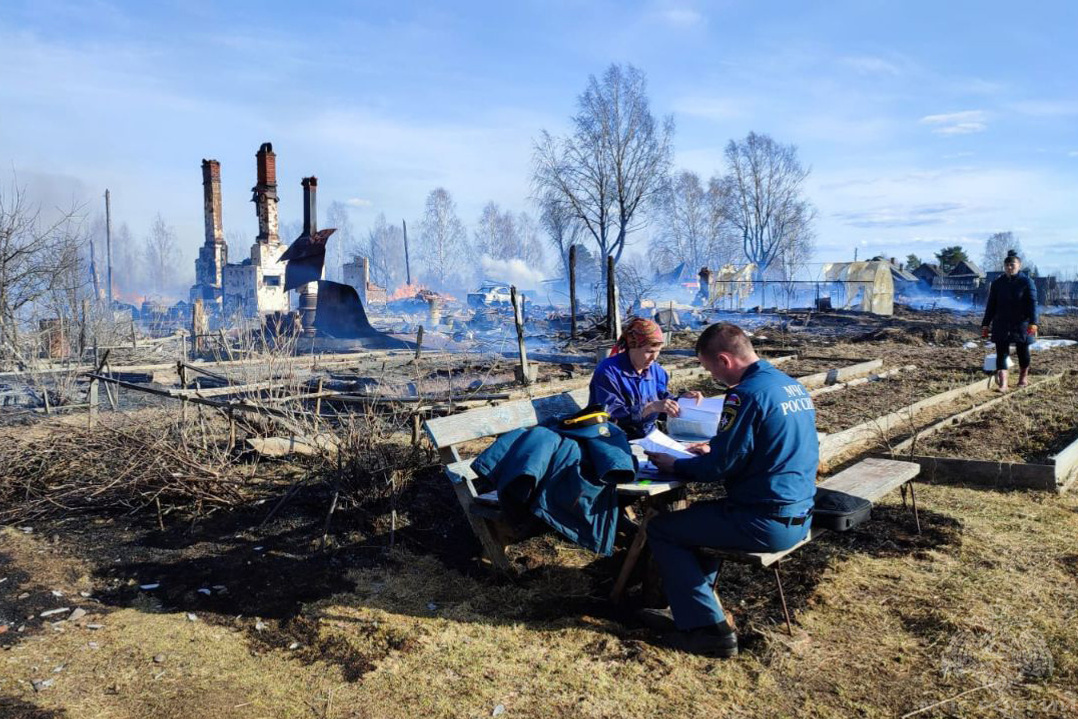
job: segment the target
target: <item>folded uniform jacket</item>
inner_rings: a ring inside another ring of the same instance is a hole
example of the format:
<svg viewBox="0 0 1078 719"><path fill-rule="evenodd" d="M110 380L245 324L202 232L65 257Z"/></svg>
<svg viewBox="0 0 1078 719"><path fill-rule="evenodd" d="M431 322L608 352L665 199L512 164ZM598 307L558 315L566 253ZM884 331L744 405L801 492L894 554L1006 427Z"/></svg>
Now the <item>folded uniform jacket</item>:
<svg viewBox="0 0 1078 719"><path fill-rule="evenodd" d="M497 488L501 506L511 520L529 514L537 517L574 543L604 555L612 554L617 520L617 484L634 481L636 464L624 432L609 422L566 430L555 421L537 427L515 430L500 437L473 461L472 467L477 475L490 481Z"/></svg>

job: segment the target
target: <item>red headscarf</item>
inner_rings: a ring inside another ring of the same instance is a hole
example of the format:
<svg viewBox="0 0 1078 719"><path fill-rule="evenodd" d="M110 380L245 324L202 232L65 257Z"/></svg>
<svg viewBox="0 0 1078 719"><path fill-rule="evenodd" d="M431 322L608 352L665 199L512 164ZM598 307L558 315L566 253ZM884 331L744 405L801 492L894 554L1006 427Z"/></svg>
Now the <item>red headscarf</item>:
<svg viewBox="0 0 1078 719"><path fill-rule="evenodd" d="M665 341L661 327L654 321L642 318L632 318L623 330L622 334L612 349L610 354L613 355L624 350L649 346L653 344L660 344Z"/></svg>

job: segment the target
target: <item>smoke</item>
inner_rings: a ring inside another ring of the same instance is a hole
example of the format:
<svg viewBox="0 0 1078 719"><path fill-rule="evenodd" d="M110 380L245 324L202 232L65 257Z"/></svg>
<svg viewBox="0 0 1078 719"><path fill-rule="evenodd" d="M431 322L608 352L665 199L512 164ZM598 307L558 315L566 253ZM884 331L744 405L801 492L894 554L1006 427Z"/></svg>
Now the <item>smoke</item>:
<svg viewBox="0 0 1078 719"><path fill-rule="evenodd" d="M528 266L523 260L519 259L498 260L485 253L479 262L483 278L515 285L519 289L537 290L544 279L544 275L542 271Z"/></svg>

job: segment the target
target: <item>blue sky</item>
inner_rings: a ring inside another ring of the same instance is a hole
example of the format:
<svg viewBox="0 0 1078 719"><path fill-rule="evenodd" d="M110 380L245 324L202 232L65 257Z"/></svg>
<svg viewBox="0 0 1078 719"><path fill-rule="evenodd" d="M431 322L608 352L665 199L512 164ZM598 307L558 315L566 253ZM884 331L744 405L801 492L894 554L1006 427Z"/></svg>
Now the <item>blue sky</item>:
<svg viewBox="0 0 1078 719"><path fill-rule="evenodd" d="M1078 274L1078 3L948 2L586 2L579 0L492 2L97 2L2 0L0 12L0 157L6 186L12 169L47 205L77 199L94 203L110 187L115 215L141 237L158 211L179 231L186 273L202 239L201 158L222 162L225 230L252 237L258 232L249 190L254 183L254 154L262 141L272 141L277 154L283 222L300 217L300 177L318 175L322 211L332 199L350 202L355 229L362 234L380 211L392 221L419 219L426 194L437 185L449 188L469 226L490 199L512 209L533 210L528 200L531 145L541 129L562 133L589 74L599 74L612 62L632 63L647 73L653 110L676 118L676 165L708 177L721 169L723 145L754 130L795 145L812 172L806 191L819 212L817 262L850 259L853 255L927 256L944 245L961 244L978 260L988 233L1011 229L1040 269Z"/></svg>

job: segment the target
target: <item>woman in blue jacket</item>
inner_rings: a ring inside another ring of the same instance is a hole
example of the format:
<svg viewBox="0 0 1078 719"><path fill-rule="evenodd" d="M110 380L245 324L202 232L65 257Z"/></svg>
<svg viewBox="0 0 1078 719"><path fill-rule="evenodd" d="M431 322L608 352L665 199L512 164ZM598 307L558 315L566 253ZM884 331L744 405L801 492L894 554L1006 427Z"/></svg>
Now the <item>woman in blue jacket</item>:
<svg viewBox="0 0 1078 719"><path fill-rule="evenodd" d="M662 330L656 322L642 318L633 318L626 326L614 349L614 353L599 363L591 380L589 390L589 405L603 405L617 425L632 439L644 437L652 430L660 414L677 417L680 411L678 403L668 389L668 374L657 362L664 340ZM701 398L702 392L686 392L682 397Z"/></svg>
<svg viewBox="0 0 1078 719"><path fill-rule="evenodd" d="M1020 370L1018 386L1023 387L1028 384L1028 375L1031 363L1029 345L1037 338L1037 293L1035 283L1028 275L1020 274L1021 260L1014 250L1010 250L1004 262L1004 274L991 282L985 314L982 323L982 337L991 339L996 345L996 376L1000 392L1007 390L1008 373L1006 368L1010 344L1015 344Z"/></svg>

